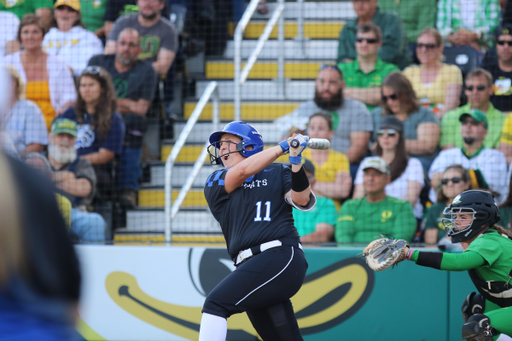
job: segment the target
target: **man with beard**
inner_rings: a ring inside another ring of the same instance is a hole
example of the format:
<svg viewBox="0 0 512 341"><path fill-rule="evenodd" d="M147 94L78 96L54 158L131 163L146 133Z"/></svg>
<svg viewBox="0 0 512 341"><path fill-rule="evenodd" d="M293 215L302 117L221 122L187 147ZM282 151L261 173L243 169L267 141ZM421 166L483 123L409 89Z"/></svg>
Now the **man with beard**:
<svg viewBox="0 0 512 341"><path fill-rule="evenodd" d="M119 35L115 49L117 53L110 55L99 55L92 57L89 61L89 66L100 66L107 70L112 78L117 93L117 111L122 114L126 126L126 130L120 162L118 178L121 204L127 208L134 208L137 203L138 179L141 174L139 163L142 153L143 137L147 127L146 116L147 112L155 93L156 81L156 73L150 65L137 59L137 57L142 50L140 43L138 31L132 28L124 28Z"/></svg>
<svg viewBox="0 0 512 341"><path fill-rule="evenodd" d="M77 153L74 146L76 141L77 131L77 127L76 122L68 119L57 119L53 122L49 138L48 153L48 158L53 172L51 177L57 188L61 190L63 195L67 197L71 202L72 206L71 213L71 225L70 232L73 237L79 240L89 242L100 242L105 240L106 222L99 213L87 212L87 207L92 201L95 193L96 177L94 170L90 162L82 158L77 158Z"/></svg>
<svg viewBox="0 0 512 341"><path fill-rule="evenodd" d="M359 163L367 151L370 135L373 130L373 124L371 116L367 108L362 102L349 98L344 98L343 93L345 86L342 72L336 65L325 65L321 67L315 83L316 88L314 100L308 101L302 104L292 113L276 120L275 122L284 136L285 135L297 130L305 130L310 117L314 114L320 112L329 113L332 117L334 134L331 140L331 148L336 151L346 154L351 166L351 174L355 175Z"/></svg>
<svg viewBox="0 0 512 341"><path fill-rule="evenodd" d="M484 140L488 133L488 120L485 114L478 110L473 110L460 116L461 128L461 134L464 142L462 148L456 147L442 151L433 162L428 174L431 181L431 189L429 195L430 200L434 203L436 200L435 190L439 189L442 183L451 181L454 183L460 182L461 178L446 179L442 179L443 173L448 166L455 165L460 165L469 171L471 178L471 189L483 189L491 191L495 195L497 204L501 204L506 199L508 194L507 177L507 163L504 154L497 150L484 147Z"/></svg>
<svg viewBox="0 0 512 341"><path fill-rule="evenodd" d="M168 72L174 60L178 46L178 39L174 27L170 21L162 17L161 14L165 4L165 0L138 0L137 5L139 9L138 13L135 13L121 17L116 21L107 38L104 54L114 54L116 51L116 43L122 30L127 27L135 28L139 33L142 49L138 56L140 60L152 63L152 65L157 74L164 75Z"/></svg>

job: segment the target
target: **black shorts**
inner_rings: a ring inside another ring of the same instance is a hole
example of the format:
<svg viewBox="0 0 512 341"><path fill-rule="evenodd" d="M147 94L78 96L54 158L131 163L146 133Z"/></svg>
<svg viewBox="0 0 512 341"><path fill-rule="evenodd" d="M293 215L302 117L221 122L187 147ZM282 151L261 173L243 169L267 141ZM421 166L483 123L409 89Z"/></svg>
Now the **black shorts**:
<svg viewBox="0 0 512 341"><path fill-rule="evenodd" d="M297 247L286 245L267 250L248 259L242 263L210 292L204 304L202 312L226 318L234 314L273 306L288 300L297 293L303 283L308 265L303 251Z"/></svg>

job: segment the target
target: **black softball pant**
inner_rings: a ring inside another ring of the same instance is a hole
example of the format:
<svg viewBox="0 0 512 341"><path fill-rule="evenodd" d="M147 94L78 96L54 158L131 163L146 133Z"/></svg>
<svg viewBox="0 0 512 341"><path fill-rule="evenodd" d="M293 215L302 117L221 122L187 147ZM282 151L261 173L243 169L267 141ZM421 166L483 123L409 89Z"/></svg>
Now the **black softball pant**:
<svg viewBox="0 0 512 341"><path fill-rule="evenodd" d="M290 341L303 340L296 320L290 298L297 293L303 283L308 265L303 250L293 246L282 246L267 250L250 258L242 263L212 290L206 299L202 312L226 318L234 314L246 312L253 326L263 340L281 341Z"/></svg>

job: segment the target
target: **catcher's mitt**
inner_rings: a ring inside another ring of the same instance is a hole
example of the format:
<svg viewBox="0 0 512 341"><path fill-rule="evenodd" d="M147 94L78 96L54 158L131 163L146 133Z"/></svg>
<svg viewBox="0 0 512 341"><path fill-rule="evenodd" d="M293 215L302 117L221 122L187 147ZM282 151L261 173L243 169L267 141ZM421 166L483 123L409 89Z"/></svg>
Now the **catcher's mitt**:
<svg viewBox="0 0 512 341"><path fill-rule="evenodd" d="M405 259L405 254L404 249L410 247L406 240L400 239L388 238L384 235L381 236L384 237L373 241L364 249L363 254L369 267L375 271L381 271L386 269L392 265L396 265Z"/></svg>

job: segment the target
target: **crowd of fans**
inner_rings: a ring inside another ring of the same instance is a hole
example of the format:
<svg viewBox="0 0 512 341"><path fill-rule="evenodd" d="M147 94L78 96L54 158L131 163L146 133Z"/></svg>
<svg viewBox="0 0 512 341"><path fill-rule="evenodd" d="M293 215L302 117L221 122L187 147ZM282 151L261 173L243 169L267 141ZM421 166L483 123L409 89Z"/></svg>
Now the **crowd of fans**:
<svg viewBox="0 0 512 341"><path fill-rule="evenodd" d="M337 64L321 66L315 82L315 97L275 122L284 136L300 131L312 137L331 139L331 151L305 150L306 167L314 192L323 199L314 212L295 217L304 242L367 242L381 232L393 233L397 237L434 244L446 236L437 229L443 207L465 188L479 188L493 192L504 213L503 227L509 228L511 204L509 164L512 160L512 69L512 7L504 0L352 0L356 17L347 21L340 33ZM4 144L12 153L43 166L70 205L71 231L81 240L102 239L106 224L99 215L87 212L96 195L111 195L114 188L124 208L136 208L143 140L152 103L159 101L170 116L172 99L158 85L169 84L182 48L193 49L194 43L184 44L184 38L168 19L174 5L188 7L191 13L202 13L188 19L196 24L192 30L206 40L206 50L211 49L215 7L225 4L223 0L203 0L196 3L184 0L39 0L0 4L0 56L13 81L9 118L5 126ZM444 61L444 48L468 47L475 52L480 66L468 72ZM245 1L231 0L233 19L238 20ZM268 13L267 3L263 0L257 5L260 16ZM223 49L221 40L215 49Z"/></svg>

